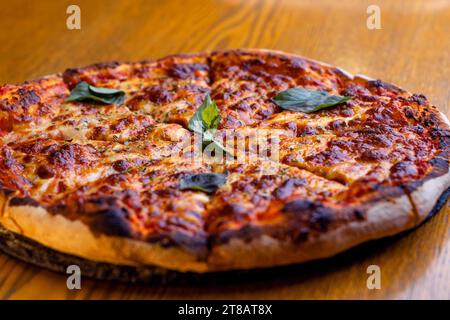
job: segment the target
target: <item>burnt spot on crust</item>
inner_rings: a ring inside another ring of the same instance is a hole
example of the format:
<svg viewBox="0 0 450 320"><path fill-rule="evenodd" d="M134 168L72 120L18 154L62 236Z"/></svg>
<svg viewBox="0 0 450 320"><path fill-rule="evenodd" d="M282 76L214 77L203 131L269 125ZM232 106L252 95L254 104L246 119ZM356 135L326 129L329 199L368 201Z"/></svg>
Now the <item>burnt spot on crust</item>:
<svg viewBox="0 0 450 320"><path fill-rule="evenodd" d="M170 69L168 71L168 75L176 79L180 79L184 80L190 78L197 78L197 72L202 71L208 71L209 69L208 65L204 64L196 63L179 63L181 64L176 64L172 65Z"/></svg>
<svg viewBox="0 0 450 320"><path fill-rule="evenodd" d="M319 165L333 165L349 159L349 157L344 151L344 150L336 146L332 146L328 149L313 155L307 157L306 160Z"/></svg>
<svg viewBox="0 0 450 320"><path fill-rule="evenodd" d="M102 69L115 68L121 65L122 63L118 61L111 61L107 62L101 62L95 63L85 68L98 69Z"/></svg>
<svg viewBox="0 0 450 320"><path fill-rule="evenodd" d="M304 199L299 199L285 204L282 210L283 213L288 214L293 214L301 220L306 222L308 227L322 232L326 231L333 220L333 213L331 209L326 207L321 203Z"/></svg>
<svg viewBox="0 0 450 320"><path fill-rule="evenodd" d="M391 169L391 177L394 179L403 179L409 177L414 176L418 174L417 169L414 163L410 161L402 161L402 162L395 164Z"/></svg>
<svg viewBox="0 0 450 320"><path fill-rule="evenodd" d="M0 190L3 194L6 198L7 197L15 193L17 191L8 188L4 188L3 185L3 184L0 180Z"/></svg>
<svg viewBox="0 0 450 320"><path fill-rule="evenodd" d="M427 114L423 119L422 117L423 123L423 125L426 127L434 127L438 125L441 121L439 116L437 114L433 113L427 113Z"/></svg>
<svg viewBox="0 0 450 320"><path fill-rule="evenodd" d="M94 148L88 145L70 144L64 144L66 145L56 146L49 151L48 158L49 162L56 167L66 168L67 169L72 168L76 165L86 166L92 164L96 158L96 152Z"/></svg>
<svg viewBox="0 0 450 320"><path fill-rule="evenodd" d="M385 150L381 149L370 149L365 151L361 154L360 159L364 161L377 161L382 160L387 158L387 155Z"/></svg>
<svg viewBox="0 0 450 320"><path fill-rule="evenodd" d="M36 104L40 102L40 98L33 90L29 90L24 88L19 88L17 92L18 96L19 94L19 99L18 103L24 108L26 108L32 105Z"/></svg>
<svg viewBox="0 0 450 320"><path fill-rule="evenodd" d="M47 145L47 141L44 139L35 139L37 140L33 140L22 143L17 145L13 145L13 147L17 150L22 152L28 155L36 155L41 152L47 152L53 148L54 147L56 147L56 145Z"/></svg>
<svg viewBox="0 0 450 320"><path fill-rule="evenodd" d="M26 206L39 207L41 206L39 202L35 200L30 197L14 197L10 199L9 204L11 206Z"/></svg>
<svg viewBox="0 0 450 320"><path fill-rule="evenodd" d="M84 207L85 211L92 212L94 212L99 209L104 210L108 209L117 205L117 198L113 196L102 196L100 197L90 198L85 201L83 201L84 203Z"/></svg>
<svg viewBox="0 0 450 320"><path fill-rule="evenodd" d="M145 99L145 98L154 103L163 104L169 103L173 101L173 94L166 88L162 86L158 85L154 85L149 87L145 89L143 98Z"/></svg>
<svg viewBox="0 0 450 320"><path fill-rule="evenodd" d="M118 171L119 172L123 172L127 171L130 167L130 163L127 161L122 159L114 162L113 165L114 170Z"/></svg>
<svg viewBox="0 0 450 320"><path fill-rule="evenodd" d="M347 83L345 88L341 91L341 95L348 96L353 96L364 101L376 101L376 97L366 88L361 84L359 84L350 82L348 83Z"/></svg>
<svg viewBox="0 0 450 320"><path fill-rule="evenodd" d="M131 66L128 64L115 61L110 62L98 63L90 65L85 67L79 68L72 68L68 69L63 72L62 76L64 83L70 88L68 89L72 89L81 81L85 81L92 85L97 85L109 80L119 79L123 79L129 75L129 72L121 72L118 67L122 65Z"/></svg>
<svg viewBox="0 0 450 320"><path fill-rule="evenodd" d="M208 237L203 234L189 235L185 233L176 231L169 234L170 235L153 234L147 237L145 240L148 243L157 244L164 248L168 248L176 246L180 246L193 253L197 256L198 261L205 260L207 256L209 245Z"/></svg>
<svg viewBox="0 0 450 320"><path fill-rule="evenodd" d="M440 150L441 150L437 156L445 159L449 159L450 157L450 130L444 128L436 127L431 129L431 137L439 141L439 146Z"/></svg>
<svg viewBox="0 0 450 320"><path fill-rule="evenodd" d="M38 94L33 90L22 87L20 87L13 93L13 97L10 99L4 99L0 100L0 110L7 111L13 111L17 112L21 106L22 110L26 110L32 105L38 104L41 100Z"/></svg>
<svg viewBox="0 0 450 320"><path fill-rule="evenodd" d="M50 153L49 157L50 163L60 166L67 167L74 164L74 160L76 155L74 149L72 145L68 145L60 149L51 153Z"/></svg>
<svg viewBox="0 0 450 320"><path fill-rule="evenodd" d="M19 171L21 171L20 170L22 166L14 156L13 151L11 148L7 147L2 147L0 150L0 168L4 168L8 170Z"/></svg>
<svg viewBox="0 0 450 320"><path fill-rule="evenodd" d="M445 174L449 171L450 166L447 158L441 157L440 157L439 153L438 156L430 160L429 162L433 169L432 173L429 176L430 178L435 177L441 176ZM444 155L447 156L447 154Z"/></svg>
<svg viewBox="0 0 450 320"><path fill-rule="evenodd" d="M43 179L47 179L52 178L55 174L54 170L49 166L44 164L37 168L36 173L39 177Z"/></svg>
<svg viewBox="0 0 450 320"><path fill-rule="evenodd" d="M109 62L102 62L93 64L85 67L79 68L70 68L66 69L63 73L63 80L65 83L69 83L72 79L72 78L80 75L85 72L89 70L98 70L103 69L114 68L118 67L121 63L117 61L113 61Z"/></svg>
<svg viewBox="0 0 450 320"><path fill-rule="evenodd" d="M385 81L379 80L370 80L366 83L368 83L369 87L378 88L380 88L397 93L403 93L406 92L402 89L392 84L384 82Z"/></svg>
<svg viewBox="0 0 450 320"><path fill-rule="evenodd" d="M250 242L264 233L265 230L263 228L259 228L253 225L243 225L240 229L225 230L218 234L214 234L210 236L209 241L209 245L212 246L219 244L227 243L230 239L235 238L241 239L246 242Z"/></svg>
<svg viewBox="0 0 450 320"><path fill-rule="evenodd" d="M415 119L417 117L418 111L415 110L410 107L405 107L403 111L406 117L410 119Z"/></svg>
<svg viewBox="0 0 450 320"><path fill-rule="evenodd" d="M67 214L69 211L67 204L63 203L59 203L57 204L51 205L46 208L48 212L49 212L52 214Z"/></svg>
<svg viewBox="0 0 450 320"><path fill-rule="evenodd" d="M305 185L306 183L305 179L295 178L289 178L279 187L275 189L273 193L276 198L279 199L284 199L289 197L295 189L296 188L300 187Z"/></svg>
<svg viewBox="0 0 450 320"><path fill-rule="evenodd" d="M313 211L312 213L309 221L311 226L316 229L320 231L326 231L331 223L333 219L333 214L332 216L331 210L326 209L322 207L320 207Z"/></svg>
<svg viewBox="0 0 450 320"><path fill-rule="evenodd" d="M366 215L365 211L359 208L355 208L353 211L353 213L356 219L359 220L365 220L366 216Z"/></svg>
<svg viewBox="0 0 450 320"><path fill-rule="evenodd" d="M62 76L63 78L63 80L69 87L71 89L76 85L76 81L75 83L74 78L80 75L80 69L71 68L64 71Z"/></svg>
<svg viewBox="0 0 450 320"><path fill-rule="evenodd" d="M434 127L436 128L431 128L431 136L434 138L441 138L445 137L446 138L450 138L450 130L444 128Z"/></svg>
<svg viewBox="0 0 450 320"><path fill-rule="evenodd" d="M425 95L421 94L413 94L408 100L416 103L422 106L426 106L428 105L428 101Z"/></svg>
<svg viewBox="0 0 450 320"><path fill-rule="evenodd" d="M286 213L297 213L302 212L313 209L319 205L314 202L307 200L303 199L299 199L294 201L286 203L284 206L282 211Z"/></svg>
<svg viewBox="0 0 450 320"><path fill-rule="evenodd" d="M127 237L133 237L134 235L133 229L131 228L130 223L127 219L128 215L128 211L124 208L116 207L111 207L104 210L98 211L90 215L89 220L89 226L93 232L110 236Z"/></svg>

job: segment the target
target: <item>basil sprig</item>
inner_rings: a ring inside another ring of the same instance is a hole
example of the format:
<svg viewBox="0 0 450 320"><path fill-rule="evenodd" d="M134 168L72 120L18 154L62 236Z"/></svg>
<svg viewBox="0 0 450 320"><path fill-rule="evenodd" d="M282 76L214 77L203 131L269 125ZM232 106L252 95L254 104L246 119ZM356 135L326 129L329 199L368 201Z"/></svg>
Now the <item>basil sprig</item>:
<svg viewBox="0 0 450 320"><path fill-rule="evenodd" d="M189 122L189 129L197 133L202 134L208 130L217 128L221 120L221 118L218 107L214 100L212 100L209 95L206 95L202 104L192 117Z"/></svg>
<svg viewBox="0 0 450 320"><path fill-rule="evenodd" d="M331 95L325 91L320 91L308 90L301 88L292 88L278 93L272 101L283 109L300 112L310 113L339 104L343 103L353 98L350 96L345 96Z"/></svg>
<svg viewBox="0 0 450 320"><path fill-rule="evenodd" d="M209 194L213 193L221 186L226 183L227 175L220 173L201 173L199 174L187 174L182 177L180 181L180 185L179 186L180 190L195 190L204 192Z"/></svg>
<svg viewBox="0 0 450 320"><path fill-rule="evenodd" d="M93 86L84 81L80 81L76 86L71 92L69 96L66 101L77 101L92 100L97 102L101 102L107 104L123 104L125 97L125 92L121 90L112 89L108 88L102 88Z"/></svg>
<svg viewBox="0 0 450 320"><path fill-rule="evenodd" d="M214 135L221 120L221 117L216 102L210 98L209 94L205 96L204 100L201 105L190 120L188 124L189 130L201 135L202 139L203 149L212 144L213 144L223 151L229 153L226 149L219 141L215 140Z"/></svg>

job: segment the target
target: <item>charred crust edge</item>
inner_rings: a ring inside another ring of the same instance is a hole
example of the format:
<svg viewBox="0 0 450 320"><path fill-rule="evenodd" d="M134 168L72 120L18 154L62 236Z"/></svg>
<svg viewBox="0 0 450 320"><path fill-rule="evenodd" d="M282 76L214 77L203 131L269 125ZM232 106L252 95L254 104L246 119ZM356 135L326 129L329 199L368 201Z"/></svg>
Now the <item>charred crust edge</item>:
<svg viewBox="0 0 450 320"><path fill-rule="evenodd" d="M6 197L8 197L15 193L16 191L11 189L0 187L0 192Z"/></svg>
<svg viewBox="0 0 450 320"><path fill-rule="evenodd" d="M267 235L275 239L282 240L288 240L293 243L301 243L325 233L336 226L347 221L351 221L356 220L360 221L365 219L365 214L366 210L360 206L357 207L339 208L328 207L320 202L316 202L303 199L298 199L285 204L282 211L287 220L279 224L261 227L256 225L246 225L239 229L235 230L227 230L211 236L211 245L227 243L233 238L238 238L246 242L248 242L257 237L263 235Z"/></svg>
<svg viewBox="0 0 450 320"><path fill-rule="evenodd" d="M126 219L127 212L126 209L118 207L110 207L110 208L98 211L94 213L89 217L88 224L90 228L94 233L103 234L109 236L125 237L130 238L134 238L134 233L129 223Z"/></svg>
<svg viewBox="0 0 450 320"><path fill-rule="evenodd" d="M190 252L196 255L198 261L205 261L207 257L209 246L209 240L207 236L197 235L191 236L184 234L180 232L174 232L168 235L159 234L150 236L146 238L145 242L159 245L164 248L177 247L181 247Z"/></svg>
<svg viewBox="0 0 450 320"><path fill-rule="evenodd" d="M381 80L377 79L378 80L368 80L367 83L370 86L376 88L380 88L397 93L405 93L406 91L402 89L395 85L385 82Z"/></svg>
<svg viewBox="0 0 450 320"><path fill-rule="evenodd" d="M30 197L14 197L9 200L9 206L13 206L11 207L18 206L27 206L38 207L42 207L40 203L32 198Z"/></svg>
<svg viewBox="0 0 450 320"><path fill-rule="evenodd" d="M92 261L57 251L49 248L37 242L7 230L0 225L0 250L13 257L34 265L54 271L65 274L67 266L77 264L82 270L82 274L90 278L127 283L181 284L191 285L192 284L221 282L228 283L237 279L240 281L254 277L263 277L269 274L274 275L282 274L281 270L292 270L292 274L297 274L297 266L276 267L267 269L244 271L232 271L215 273L199 274L188 272L181 272L170 270L160 267L150 265L137 267L117 265ZM427 218L427 220L435 214L439 212L450 196L450 187L443 192ZM375 240L375 242L382 240Z"/></svg>

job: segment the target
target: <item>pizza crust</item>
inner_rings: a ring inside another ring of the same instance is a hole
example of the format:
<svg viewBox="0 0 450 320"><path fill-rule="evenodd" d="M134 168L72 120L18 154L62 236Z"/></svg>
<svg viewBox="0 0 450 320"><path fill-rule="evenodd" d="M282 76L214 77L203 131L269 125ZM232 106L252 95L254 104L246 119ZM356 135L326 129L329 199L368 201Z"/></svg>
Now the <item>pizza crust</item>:
<svg viewBox="0 0 450 320"><path fill-rule="evenodd" d="M95 235L86 225L79 221L72 221L60 215L52 215L42 207L24 206L10 206L6 202L0 219L0 223L5 229L27 237L55 250L74 255L94 261L133 266L153 264L167 268L182 271L189 271L204 272L207 268L206 263L196 261L196 256L191 254L177 247L164 248L159 245L131 239L101 235Z"/></svg>
<svg viewBox="0 0 450 320"><path fill-rule="evenodd" d="M225 270L261 268L299 263L332 256L367 241L393 235L414 227L424 220L428 215L441 193L450 187L450 173L429 181L410 197L406 195L377 203L367 211L367 218L363 221L355 221L323 234L313 240L297 244L290 241L282 241L263 234L249 242L239 238L232 238L228 243L219 245L213 247L206 261L198 261L196 256L176 247L164 248L157 244L152 244L130 239L93 234L89 228L81 222L69 220L60 215L52 215L42 208L29 206L5 206L0 222L4 228L12 232L23 235L55 250L94 261L128 266L155 265L184 272L189 271L200 273ZM411 197L415 201L414 207L410 202ZM416 210L420 213L418 220Z"/></svg>
<svg viewBox="0 0 450 320"><path fill-rule="evenodd" d="M410 194L411 200L414 205L417 212L418 218L417 224L419 224L428 217L433 207L438 200L443 191L450 187L450 172L449 172L443 176L430 180L424 183Z"/></svg>
<svg viewBox="0 0 450 320"><path fill-rule="evenodd" d="M389 202L383 202L370 209L366 220L362 222L354 222L322 235L317 239L297 245L290 242L284 242L265 235L256 238L249 243L239 238L232 238L229 243L214 247L206 262L195 262L195 257L176 247L168 248L163 248L157 245L124 238L106 236L93 234L88 227L79 221L71 221L60 215L52 215L43 208L28 206L6 206L0 220L1 225L8 230L25 236L55 250L74 255L94 261L123 265L156 265L181 271L191 271L200 272L235 269L245 269L281 265L301 262L331 256L365 241L394 234L415 226L414 211L406 195ZM396 218L389 213L394 211Z"/></svg>
<svg viewBox="0 0 450 320"><path fill-rule="evenodd" d="M410 195L411 200L414 205L418 215L418 223L422 222L427 217L443 191L450 187L450 171L445 174L439 177L426 181L421 185L414 190ZM450 126L450 123L447 117L441 112L439 112L442 119L446 124Z"/></svg>
<svg viewBox="0 0 450 320"><path fill-rule="evenodd" d="M333 256L339 253L366 241L393 235L413 227L414 223L414 211L408 197L405 195L392 200L380 202L368 210L367 217L364 221L355 221L336 229L323 234L316 239L298 244L287 241L283 242L266 236L262 236L247 243L240 239L234 238L228 243L213 248L209 261L216 269L228 269L232 263L232 269L248 269L257 266L262 267L298 263Z"/></svg>
<svg viewBox="0 0 450 320"><path fill-rule="evenodd" d="M392 199L379 202L369 209L365 220L352 222L337 229L320 235L317 239L296 245L291 242L283 242L265 235L248 242L238 238L233 238L226 244L213 247L208 261L214 270L237 269L247 269L299 263L333 256L364 242L394 235L415 227L426 219L439 199L450 187L450 171L443 176L429 180L411 194Z"/></svg>

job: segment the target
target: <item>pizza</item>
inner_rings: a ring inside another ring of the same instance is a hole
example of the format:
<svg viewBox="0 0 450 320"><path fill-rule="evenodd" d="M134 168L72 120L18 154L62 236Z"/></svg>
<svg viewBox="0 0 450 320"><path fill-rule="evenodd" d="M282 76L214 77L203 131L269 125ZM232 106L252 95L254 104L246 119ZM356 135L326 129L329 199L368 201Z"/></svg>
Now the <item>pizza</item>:
<svg viewBox="0 0 450 320"><path fill-rule="evenodd" d="M23 246L48 250L53 264L62 263L61 256L89 262L92 268L105 265L128 268L159 268L178 272L203 273L231 270L245 270L294 264L332 256L366 241L393 235L418 226L447 199L450 182L449 164L450 128L447 118L421 94L412 94L392 84L359 75L355 76L334 66L279 51L255 49L175 55L152 61L99 63L16 85L7 84L0 87L0 124L1 248L28 261L32 255Z"/></svg>

